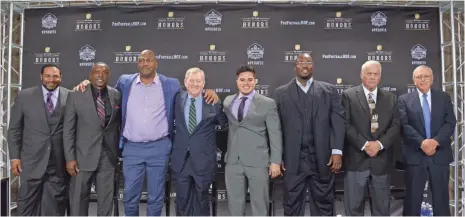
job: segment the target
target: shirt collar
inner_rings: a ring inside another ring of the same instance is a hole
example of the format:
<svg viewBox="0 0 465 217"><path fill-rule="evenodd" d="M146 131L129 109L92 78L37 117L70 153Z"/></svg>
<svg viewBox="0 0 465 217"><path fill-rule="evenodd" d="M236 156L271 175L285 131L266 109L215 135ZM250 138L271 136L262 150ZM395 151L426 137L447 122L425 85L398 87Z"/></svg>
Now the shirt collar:
<svg viewBox="0 0 465 217"><path fill-rule="evenodd" d="M244 95L241 93L240 92L238 96L239 98L240 99L245 96L246 97L250 100L251 99L252 99L255 94L255 90L253 90L250 94L246 95Z"/></svg>
<svg viewBox="0 0 465 217"><path fill-rule="evenodd" d="M306 87L310 87L312 85L313 81L313 77L312 77L308 80L307 81L305 87L306 89ZM296 81L297 85L302 86L300 87L304 87L299 81L296 77Z"/></svg>
<svg viewBox="0 0 465 217"><path fill-rule="evenodd" d="M374 98L376 98L373 100L376 100L377 92L378 88L376 86L375 90L371 91L370 91L362 84L363 89L366 97L367 96L368 96L369 93L372 93Z"/></svg>
<svg viewBox="0 0 465 217"><path fill-rule="evenodd" d="M201 100L202 98L202 94L198 95L200 96L195 97L195 101L197 102ZM188 92L187 96L188 94L188 99L191 100L193 98Z"/></svg>
<svg viewBox="0 0 465 217"><path fill-rule="evenodd" d="M55 90L51 91L47 90L43 85L41 85L43 94L46 98L47 97L47 93L52 92L52 96L57 97L58 97L59 92L59 88L58 86Z"/></svg>
<svg viewBox="0 0 465 217"><path fill-rule="evenodd" d="M422 98L424 93L422 93L417 87L417 91L420 97L421 98ZM431 95L431 90L430 88L426 94L427 94L427 97L430 97Z"/></svg>
<svg viewBox="0 0 465 217"><path fill-rule="evenodd" d="M156 73L156 75L153 80L152 83L152 84L159 85L161 81L160 80L159 75L158 77L158 73ZM138 76L137 74L136 80L136 84L140 84L142 83L140 77L140 72Z"/></svg>

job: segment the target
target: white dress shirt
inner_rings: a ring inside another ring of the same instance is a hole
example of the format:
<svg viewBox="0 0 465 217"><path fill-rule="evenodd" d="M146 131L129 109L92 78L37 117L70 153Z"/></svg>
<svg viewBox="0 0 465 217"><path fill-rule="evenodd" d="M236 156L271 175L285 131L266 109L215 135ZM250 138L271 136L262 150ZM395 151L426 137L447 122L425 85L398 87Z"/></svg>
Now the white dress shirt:
<svg viewBox="0 0 465 217"><path fill-rule="evenodd" d="M425 94L427 94L427 99L429 106L430 112L431 110L431 90L427 90L429 91ZM422 93L418 88L417 91L418 92L421 105L422 109L423 107L423 97L424 93Z"/></svg>

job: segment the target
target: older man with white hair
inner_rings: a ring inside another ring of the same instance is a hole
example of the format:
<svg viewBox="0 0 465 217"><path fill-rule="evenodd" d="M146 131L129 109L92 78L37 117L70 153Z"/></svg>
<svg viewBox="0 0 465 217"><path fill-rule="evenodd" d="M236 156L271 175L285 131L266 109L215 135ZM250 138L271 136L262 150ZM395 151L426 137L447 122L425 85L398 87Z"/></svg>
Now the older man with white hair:
<svg viewBox="0 0 465 217"><path fill-rule="evenodd" d="M378 88L381 78L382 67L380 63L376 61L368 61L362 65L360 76L363 84L346 90L342 93L342 102L345 110L346 128L346 139L344 149L344 160L345 172L344 191L345 214L349 216L363 216L365 204L364 201L366 187L369 186L372 208L371 206L372 216L390 216L390 178L389 173L393 168L393 147L398 141L400 134L400 127L399 120L396 114L396 108L397 100L394 94L385 90Z"/></svg>
<svg viewBox="0 0 465 217"><path fill-rule="evenodd" d="M173 146L171 158L171 165L175 181L177 214L179 216L209 216L209 186L214 181L217 166L216 159L216 136L215 127L219 124L222 128L226 128L228 123L227 118L223 112L221 102L212 105L207 103L202 95L205 84L205 74L200 68L190 68L185 75L184 83L187 90L178 93L175 99L175 111L176 131L173 142Z"/></svg>
<svg viewBox="0 0 465 217"><path fill-rule="evenodd" d="M449 164L454 161L451 146L451 137L454 132L456 124L456 119L450 98L448 94L440 90L430 89L433 83L434 77L432 69L424 64L416 68L413 72L413 81L418 90L399 97L398 103L401 123L404 140L404 161L406 164L405 176L406 186L406 196L404 200L403 216L420 216L422 202L425 185L428 179L431 187L433 208L434 216L450 216L449 201L449 191L448 187L449 179Z"/></svg>

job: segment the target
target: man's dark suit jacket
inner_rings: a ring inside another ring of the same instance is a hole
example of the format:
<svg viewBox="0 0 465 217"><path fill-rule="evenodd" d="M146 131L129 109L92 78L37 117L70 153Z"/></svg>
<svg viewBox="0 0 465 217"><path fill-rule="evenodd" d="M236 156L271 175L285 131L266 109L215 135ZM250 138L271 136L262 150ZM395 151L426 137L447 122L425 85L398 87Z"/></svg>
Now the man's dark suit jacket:
<svg viewBox="0 0 465 217"><path fill-rule="evenodd" d="M411 165L419 165L427 156L421 149L421 144L426 137L423 114L418 91L413 91L413 92L400 96L398 102L399 111L403 135L404 137L404 162ZM449 165L453 160L453 156L451 146L451 137L455 131L456 119L450 98L447 93L431 89L431 138L436 140L439 144L435 153L432 158L434 162L439 165Z"/></svg>
<svg viewBox="0 0 465 217"><path fill-rule="evenodd" d="M188 98L188 94L185 90L176 95L175 100L175 111L176 131L174 137L171 156L171 165L173 172L181 172L186 159L186 155L189 149L192 167L196 175L212 175L212 179L217 167L216 154L216 126L220 125L222 129L227 128L228 121L223 111L223 107L220 101L213 105L207 103L203 99L202 117L201 121L197 126L191 135L188 131L185 119L184 110Z"/></svg>
<svg viewBox="0 0 465 217"><path fill-rule="evenodd" d="M375 111L378 115L378 123L379 127L372 135L371 130L371 116L367 98L364 92L363 86L361 85L345 90L342 95L342 102L345 110L346 128L346 135L344 151L344 168L353 171L364 171L370 169L373 174L380 175L388 173L390 169L394 168L393 159L393 146L399 143L400 131L400 124L397 115L397 102L396 95L388 91L383 90L379 88L377 90L376 106ZM367 141L376 141L380 141L384 148L378 152L377 156L371 157L365 152L361 150L364 145Z"/></svg>
<svg viewBox="0 0 465 217"><path fill-rule="evenodd" d="M314 80L312 84L313 85L312 100L314 139L314 144L316 149L317 163L320 175L323 178L331 177L332 173L328 164L333 149L343 150L345 132L344 115L344 110L340 100L340 96L337 92L335 86L324 82ZM276 89L274 98L277 104L282 126L284 153L283 161L287 172L297 174L301 149L302 127L302 116L304 111L301 110L300 102L298 98L298 87L296 83L296 77L288 83Z"/></svg>
<svg viewBox="0 0 465 217"><path fill-rule="evenodd" d="M92 92L91 85L88 85L86 90L82 93L80 91L70 92L68 98L64 121L63 139L64 143L64 151L67 162L74 160L78 161L78 168L82 171L96 171L101 154L101 149L105 146L110 153L109 157L111 162L116 166L119 153L119 146L121 119L121 95L119 91L107 85L107 91L110 104L104 106L110 106L111 115L109 121L103 129L100 124L100 119L97 113L95 101ZM105 144L101 143L105 140Z"/></svg>
<svg viewBox="0 0 465 217"><path fill-rule="evenodd" d="M51 130L48 125L44 97L42 90L42 85L21 90L15 98L11 111L8 133L8 142L10 159L20 159L22 168L21 177L27 179L39 179L43 177L46 171L47 166L49 162L50 151L53 150L56 171L58 176L67 177L65 166L65 161L63 149L63 117L66 106L66 101L68 96L69 90L60 86L58 101L61 108L60 121Z"/></svg>

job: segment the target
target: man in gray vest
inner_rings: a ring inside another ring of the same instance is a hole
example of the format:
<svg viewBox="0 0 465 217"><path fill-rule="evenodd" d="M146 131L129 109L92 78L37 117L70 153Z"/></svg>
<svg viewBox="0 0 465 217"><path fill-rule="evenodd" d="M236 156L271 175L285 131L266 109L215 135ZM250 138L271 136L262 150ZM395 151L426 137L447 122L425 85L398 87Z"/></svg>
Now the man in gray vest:
<svg viewBox="0 0 465 217"><path fill-rule="evenodd" d="M20 186L17 199L18 211L18 215L23 216L63 216L67 207L66 187L68 178L65 169L65 162L63 152L62 134L63 130L63 116L67 97L69 90L60 86L62 75L59 67L55 65L46 65L42 67L41 75L42 85L25 89L19 92L15 99L11 112L8 134L8 145L11 162L11 169L14 175L20 176Z"/></svg>
<svg viewBox="0 0 465 217"><path fill-rule="evenodd" d="M110 74L110 68L104 63L96 63L91 70L89 79L91 83L82 94L80 91L74 91L69 94L65 113L63 134L64 150L66 161L66 166L68 173L72 176L70 189L71 213L72 216L88 216L89 198L92 183L95 179L96 186L98 207L97 212L97 216L109 216L112 214L114 189L114 182L117 160L119 153L119 146L121 115L121 96L119 91L107 85Z"/></svg>

